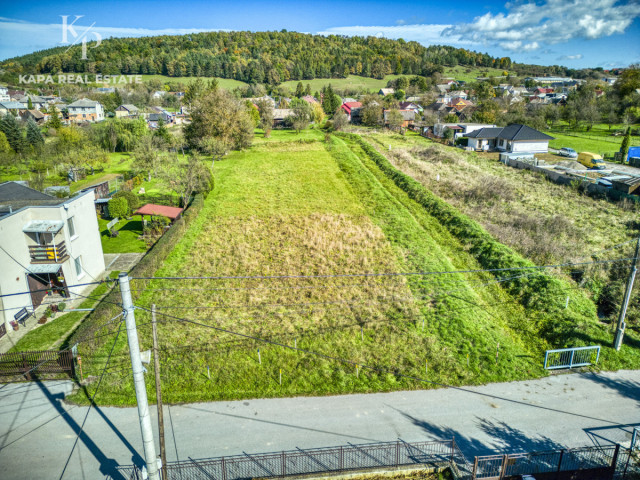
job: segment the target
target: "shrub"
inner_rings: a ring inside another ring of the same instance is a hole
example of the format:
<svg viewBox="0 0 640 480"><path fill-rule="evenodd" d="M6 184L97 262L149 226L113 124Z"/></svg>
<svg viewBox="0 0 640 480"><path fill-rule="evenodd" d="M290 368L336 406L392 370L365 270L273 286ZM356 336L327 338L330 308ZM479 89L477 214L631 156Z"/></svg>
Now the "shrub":
<svg viewBox="0 0 640 480"><path fill-rule="evenodd" d="M62 312L63 311L65 310L66 306L67 305L63 302L62 302L58 304L58 311Z"/></svg>
<svg viewBox="0 0 640 480"><path fill-rule="evenodd" d="M111 218L126 218L129 214L129 206L126 199L122 197L110 199L108 203L108 207Z"/></svg>
<svg viewBox="0 0 640 480"><path fill-rule="evenodd" d="M137 209L140 205L140 201L138 196L134 193L130 191L126 191L122 190L124 191L120 191L113 195L113 198L122 198L126 199L129 211L128 215Z"/></svg>

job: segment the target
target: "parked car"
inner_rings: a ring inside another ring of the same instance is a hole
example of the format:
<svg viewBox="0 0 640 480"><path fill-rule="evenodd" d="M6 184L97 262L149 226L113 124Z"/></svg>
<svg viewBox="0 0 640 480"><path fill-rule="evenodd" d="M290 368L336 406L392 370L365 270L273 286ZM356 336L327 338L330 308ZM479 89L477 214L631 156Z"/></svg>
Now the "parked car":
<svg viewBox="0 0 640 480"><path fill-rule="evenodd" d="M572 148L564 147L559 150L559 155L566 157L572 158L576 158L578 157L578 153L573 149Z"/></svg>
<svg viewBox="0 0 640 480"><path fill-rule="evenodd" d="M590 152L581 152L578 156L578 162L580 163L589 169L593 169L600 170L606 169L606 165L601 156Z"/></svg>

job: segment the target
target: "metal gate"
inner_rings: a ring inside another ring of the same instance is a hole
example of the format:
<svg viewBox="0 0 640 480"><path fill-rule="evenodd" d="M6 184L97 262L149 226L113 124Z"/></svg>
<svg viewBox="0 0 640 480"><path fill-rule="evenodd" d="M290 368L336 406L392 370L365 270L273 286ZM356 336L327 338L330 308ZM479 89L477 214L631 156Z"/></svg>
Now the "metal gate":
<svg viewBox="0 0 640 480"><path fill-rule="evenodd" d="M561 369L586 366L595 364L599 361L600 346L590 346L588 347L580 347L552 350L546 351L544 369Z"/></svg>

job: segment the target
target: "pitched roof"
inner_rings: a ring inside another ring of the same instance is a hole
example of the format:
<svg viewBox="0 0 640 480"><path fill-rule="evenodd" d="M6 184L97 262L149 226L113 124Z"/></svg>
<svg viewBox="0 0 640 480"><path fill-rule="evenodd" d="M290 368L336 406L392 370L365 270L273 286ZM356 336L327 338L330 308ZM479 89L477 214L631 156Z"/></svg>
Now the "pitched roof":
<svg viewBox="0 0 640 480"><path fill-rule="evenodd" d="M499 136L504 139L516 141L527 140L552 140L555 138L525 125L517 124L513 124L503 128Z"/></svg>
<svg viewBox="0 0 640 480"><path fill-rule="evenodd" d="M0 102L0 106L4 107L6 109L17 109L22 110L22 109L26 110L27 108L24 104L19 102L14 101L10 101L8 102Z"/></svg>
<svg viewBox="0 0 640 480"><path fill-rule="evenodd" d="M149 215L164 216L171 219L176 219L183 212L183 208L165 206L161 205L151 204L147 204L137 210L134 214L139 215Z"/></svg>
<svg viewBox="0 0 640 480"><path fill-rule="evenodd" d="M56 198L48 195L14 181L8 181L0 184L0 202L15 200L49 200Z"/></svg>
<svg viewBox="0 0 640 480"><path fill-rule="evenodd" d="M99 103L99 102L92 100L84 98L79 100L78 100L68 105L68 108L80 108L95 107L100 104Z"/></svg>
<svg viewBox="0 0 640 480"><path fill-rule="evenodd" d="M395 89L391 88L381 88L379 92L384 96L395 93Z"/></svg>
<svg viewBox="0 0 640 480"><path fill-rule="evenodd" d="M497 128L483 128L474 131L463 136L470 138L493 139L498 138L503 129L499 127Z"/></svg>
<svg viewBox="0 0 640 480"><path fill-rule="evenodd" d="M122 104L115 110L120 109L125 109L128 111L138 111L138 109L135 105L129 104Z"/></svg>
<svg viewBox="0 0 640 480"><path fill-rule="evenodd" d="M311 104L315 104L319 103L317 99L314 97L310 95L306 95L302 97L301 98L301 99Z"/></svg>
<svg viewBox="0 0 640 480"><path fill-rule="evenodd" d="M362 107L362 103L360 102L347 102L343 103L342 108L348 112L346 113L350 113L355 109L357 109Z"/></svg>
<svg viewBox="0 0 640 480"><path fill-rule="evenodd" d="M292 115L293 113L293 109L273 109L273 118L276 120L280 120Z"/></svg>

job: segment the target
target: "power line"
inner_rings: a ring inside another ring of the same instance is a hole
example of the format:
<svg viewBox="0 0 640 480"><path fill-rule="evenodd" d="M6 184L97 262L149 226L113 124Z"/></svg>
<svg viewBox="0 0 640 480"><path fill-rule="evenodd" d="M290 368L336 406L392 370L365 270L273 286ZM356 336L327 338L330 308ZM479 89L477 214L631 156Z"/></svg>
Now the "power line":
<svg viewBox="0 0 640 480"><path fill-rule="evenodd" d="M585 262L569 263L550 265L522 267L514 267L494 269L479 269L444 271L418 272L396 272L374 273L340 274L296 275L247 276L187 276L183 277L173 276L151 277L131 277L132 280L252 280L293 279L334 278L371 277L400 276L418 276L439 275L458 274L481 273L489 273L505 271L536 270L581 266L620 262L633 260L633 258L621 258L619 259Z"/></svg>
<svg viewBox="0 0 640 480"><path fill-rule="evenodd" d="M299 352L325 359L338 362L381 373L391 373L399 377L430 384L441 387L454 389L465 392L496 399L531 407L539 408L564 414L586 418L593 419L593 417L573 412L564 411L562 410L512 399L505 398L490 394L474 391L469 389L410 375L402 374L396 369L388 367L375 367L340 357L328 355L323 353L288 345L282 343L267 339L205 324L188 319L174 316L162 312L158 312L159 314L179 321L196 325L228 333L237 336ZM618 424L610 420L597 419L605 422Z"/></svg>

